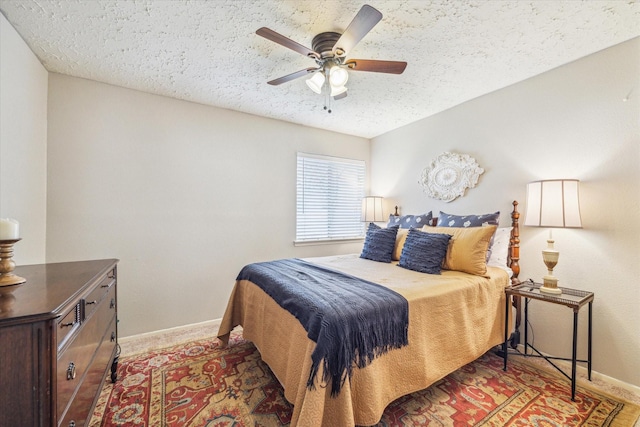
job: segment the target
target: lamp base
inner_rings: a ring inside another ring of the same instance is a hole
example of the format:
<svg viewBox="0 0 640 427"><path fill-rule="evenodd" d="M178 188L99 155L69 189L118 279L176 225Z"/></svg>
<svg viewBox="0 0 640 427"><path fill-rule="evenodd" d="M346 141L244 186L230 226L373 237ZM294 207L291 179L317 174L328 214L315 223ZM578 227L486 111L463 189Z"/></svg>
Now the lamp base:
<svg viewBox="0 0 640 427"><path fill-rule="evenodd" d="M539 288L540 292L551 294L559 295L562 294L562 290L560 288L554 287L556 288L547 287L543 285Z"/></svg>
<svg viewBox="0 0 640 427"><path fill-rule="evenodd" d="M558 295L562 294L562 290L557 286L558 280L557 278L551 275L543 276L543 284L540 288L540 292Z"/></svg>

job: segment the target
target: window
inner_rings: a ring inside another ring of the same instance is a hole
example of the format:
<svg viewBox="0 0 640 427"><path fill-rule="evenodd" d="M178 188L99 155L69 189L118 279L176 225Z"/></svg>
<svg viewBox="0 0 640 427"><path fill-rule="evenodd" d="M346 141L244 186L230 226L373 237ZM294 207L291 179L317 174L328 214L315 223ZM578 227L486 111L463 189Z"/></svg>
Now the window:
<svg viewBox="0 0 640 427"><path fill-rule="evenodd" d="M361 207L364 194L365 166L364 161L298 153L297 158L297 205L296 228L296 242L304 242L360 238L364 237L364 224L361 220Z"/></svg>

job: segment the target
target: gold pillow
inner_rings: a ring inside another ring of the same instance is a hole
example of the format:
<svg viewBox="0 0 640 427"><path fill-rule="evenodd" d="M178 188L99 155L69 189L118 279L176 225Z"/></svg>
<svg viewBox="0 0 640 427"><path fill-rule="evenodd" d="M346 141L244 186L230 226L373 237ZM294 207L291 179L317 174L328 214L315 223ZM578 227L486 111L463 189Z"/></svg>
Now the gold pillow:
<svg viewBox="0 0 640 427"><path fill-rule="evenodd" d="M407 236L409 229L405 229L399 228L396 235L396 239L393 253L392 254L392 260L399 261L401 256L402 250L404 246Z"/></svg>
<svg viewBox="0 0 640 427"><path fill-rule="evenodd" d="M488 226L460 228L454 227L429 227L422 230L431 233L440 233L452 235L443 265L444 269L454 270L464 272L475 275L486 276L487 271L486 260L487 250L491 239L497 228L496 224Z"/></svg>

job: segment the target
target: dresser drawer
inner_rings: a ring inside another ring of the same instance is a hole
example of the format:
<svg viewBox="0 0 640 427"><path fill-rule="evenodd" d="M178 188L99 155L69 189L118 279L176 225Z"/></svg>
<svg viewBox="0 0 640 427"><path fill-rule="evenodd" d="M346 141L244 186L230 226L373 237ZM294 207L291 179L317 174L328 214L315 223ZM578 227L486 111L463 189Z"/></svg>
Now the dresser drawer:
<svg viewBox="0 0 640 427"><path fill-rule="evenodd" d="M115 288L116 280L114 271L112 271L107 274L93 290L84 298L85 302L84 307L85 312L84 317L85 319L90 317L97 308L103 298L105 298L111 289ZM111 298L114 298L114 305L115 303L115 295Z"/></svg>
<svg viewBox="0 0 640 427"><path fill-rule="evenodd" d="M115 345L115 294L116 290L115 286L111 286L101 301L96 304L95 313L81 325L76 336L71 338L72 340L67 348L59 355L57 366L57 409L58 419L62 418L73 399L83 398L75 392L79 385L83 382L89 366L100 345L103 338L106 342L111 342L111 331L106 337L108 328L113 328L114 338L113 345Z"/></svg>
<svg viewBox="0 0 640 427"><path fill-rule="evenodd" d="M116 319L114 317L109 325L90 365L87 369L86 374L73 399L70 403L64 416L59 424L60 427L67 427L71 425L78 427L85 426L89 419L93 408L94 399L100 391L101 386L108 372L111 365L112 358L115 354L116 342L111 340L110 336L115 336L116 332Z"/></svg>
<svg viewBox="0 0 640 427"><path fill-rule="evenodd" d="M59 319L56 326L57 328L57 344L59 348L60 348L72 333L77 330L80 324L80 306L81 305L77 304Z"/></svg>

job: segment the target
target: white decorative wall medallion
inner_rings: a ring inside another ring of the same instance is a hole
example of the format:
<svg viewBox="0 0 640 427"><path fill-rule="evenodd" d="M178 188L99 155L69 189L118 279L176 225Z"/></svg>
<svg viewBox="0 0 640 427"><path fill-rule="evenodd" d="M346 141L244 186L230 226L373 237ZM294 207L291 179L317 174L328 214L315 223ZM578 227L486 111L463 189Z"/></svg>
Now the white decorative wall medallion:
<svg viewBox="0 0 640 427"><path fill-rule="evenodd" d="M463 196L467 188L474 188L478 181L479 175L483 173L484 169L480 168L476 160L468 155L448 152L443 152L422 171L421 177L419 182L422 186L424 191L429 197L447 202L451 202L459 196Z"/></svg>

